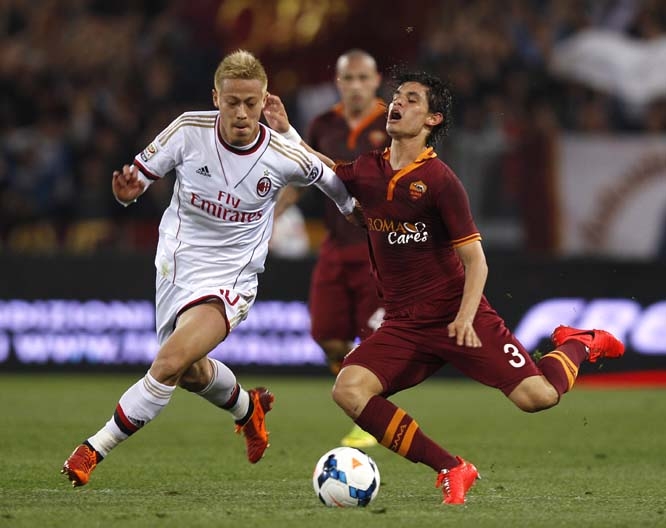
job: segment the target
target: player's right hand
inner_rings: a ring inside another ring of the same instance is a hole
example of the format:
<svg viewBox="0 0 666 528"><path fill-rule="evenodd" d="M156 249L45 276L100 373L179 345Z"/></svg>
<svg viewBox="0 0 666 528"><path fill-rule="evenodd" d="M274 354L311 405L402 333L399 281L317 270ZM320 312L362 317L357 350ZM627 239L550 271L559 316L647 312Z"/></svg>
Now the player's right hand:
<svg viewBox="0 0 666 528"><path fill-rule="evenodd" d="M290 126L289 120L284 105L279 96L268 93L263 110L263 114L267 122L268 126L279 133L285 133L289 130Z"/></svg>
<svg viewBox="0 0 666 528"><path fill-rule="evenodd" d="M463 320L458 317L455 320L447 325L449 337L456 339L456 344L459 346L464 346L472 348L478 348L482 346L482 343L473 326L473 320Z"/></svg>
<svg viewBox="0 0 666 528"><path fill-rule="evenodd" d="M366 228L366 224L364 215L363 210L359 202L354 197L354 208L351 214L345 216L346 220L355 225L359 227Z"/></svg>
<svg viewBox="0 0 666 528"><path fill-rule="evenodd" d="M138 178L138 168L133 165L124 165L122 171L114 171L112 179L112 189L114 194L119 201L126 203L134 202L144 191L144 183Z"/></svg>

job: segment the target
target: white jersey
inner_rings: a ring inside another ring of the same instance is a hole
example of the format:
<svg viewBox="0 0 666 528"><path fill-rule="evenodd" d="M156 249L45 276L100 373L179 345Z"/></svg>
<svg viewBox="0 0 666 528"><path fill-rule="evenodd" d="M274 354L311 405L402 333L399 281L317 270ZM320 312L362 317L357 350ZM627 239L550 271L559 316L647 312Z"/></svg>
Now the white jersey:
<svg viewBox="0 0 666 528"><path fill-rule="evenodd" d="M148 180L158 180L174 169L176 177L172 199L161 220L159 231L159 240L155 262L158 274L180 287L195 291L204 287L226 287L239 291L252 291L256 289L258 273L263 271L272 229L274 207L278 191L288 183L303 186L315 183L334 199L345 215L351 211L351 199L340 180L330 178L331 172L318 158L301 147L289 142L262 124L256 143L244 150L224 143L219 133L219 111L184 112L163 131L135 158L134 163Z"/></svg>

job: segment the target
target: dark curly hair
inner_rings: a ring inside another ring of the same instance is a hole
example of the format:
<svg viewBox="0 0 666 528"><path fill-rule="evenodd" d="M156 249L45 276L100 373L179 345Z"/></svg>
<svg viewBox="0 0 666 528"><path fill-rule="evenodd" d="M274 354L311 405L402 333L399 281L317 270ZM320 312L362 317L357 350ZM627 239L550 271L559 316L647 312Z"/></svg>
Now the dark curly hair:
<svg viewBox="0 0 666 528"><path fill-rule="evenodd" d="M392 73L392 78L396 88L404 83L411 82L419 83L427 88L427 99L429 112L434 113L441 113L443 117L442 123L433 127L426 140L426 145L434 147L447 133L452 120L452 95L448 83L426 72L413 72L405 71L400 67L395 67Z"/></svg>

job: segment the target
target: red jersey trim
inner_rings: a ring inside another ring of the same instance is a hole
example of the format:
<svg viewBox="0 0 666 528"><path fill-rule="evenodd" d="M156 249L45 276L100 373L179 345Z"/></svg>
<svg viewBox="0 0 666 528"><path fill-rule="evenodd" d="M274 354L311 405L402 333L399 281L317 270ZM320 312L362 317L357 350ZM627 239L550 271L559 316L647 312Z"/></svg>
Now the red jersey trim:
<svg viewBox="0 0 666 528"><path fill-rule="evenodd" d="M140 162L135 157L134 162L134 163L144 175L147 178L151 180L160 180L161 178L160 176L156 175L151 172Z"/></svg>
<svg viewBox="0 0 666 528"><path fill-rule="evenodd" d="M255 153L263 143L266 136L266 131L264 127L259 123L259 133L258 138L256 142L253 147L246 150L237 148L225 142L221 135L219 125L220 124L216 122L217 137L221 145L227 150L235 154L240 155L249 155Z"/></svg>
<svg viewBox="0 0 666 528"><path fill-rule="evenodd" d="M398 182L402 177L416 169L424 162L430 159L437 157L437 155L432 147L428 147L411 163L398 171L389 182L387 190L387 200L392 202L395 188ZM387 161L390 157L390 148L387 147L384 151L383 156Z"/></svg>
<svg viewBox="0 0 666 528"><path fill-rule="evenodd" d="M482 240L480 233L475 233L459 239L452 240L451 243L453 248L457 248L468 244L474 242Z"/></svg>

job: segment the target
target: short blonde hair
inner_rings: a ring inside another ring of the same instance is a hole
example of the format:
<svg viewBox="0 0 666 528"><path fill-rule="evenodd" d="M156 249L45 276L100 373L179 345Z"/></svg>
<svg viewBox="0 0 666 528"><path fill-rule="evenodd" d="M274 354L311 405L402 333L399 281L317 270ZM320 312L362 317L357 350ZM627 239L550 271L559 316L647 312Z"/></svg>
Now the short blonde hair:
<svg viewBox="0 0 666 528"><path fill-rule="evenodd" d="M262 82L263 87L263 91L267 91L268 78L265 70L261 62L251 53L245 50L239 49L227 55L219 64L215 72L214 79L215 89L220 90L222 81L226 79L239 79L258 80Z"/></svg>

